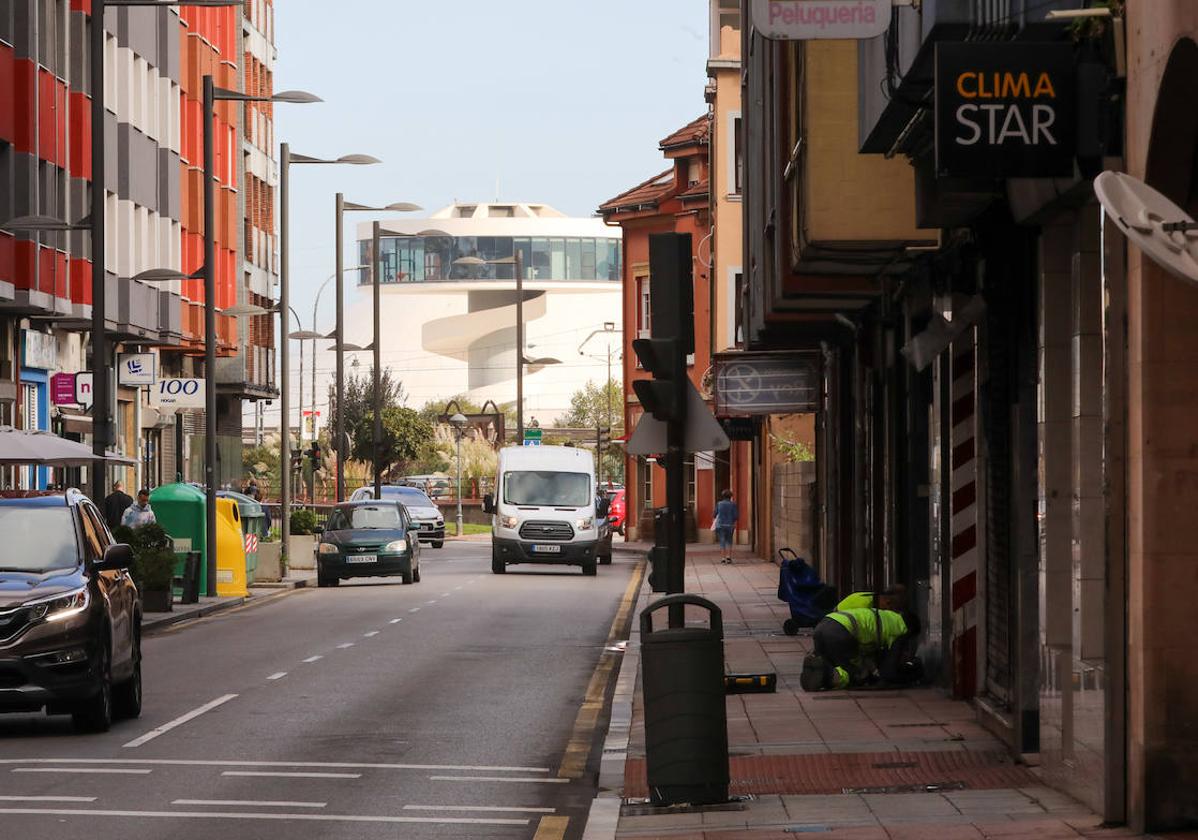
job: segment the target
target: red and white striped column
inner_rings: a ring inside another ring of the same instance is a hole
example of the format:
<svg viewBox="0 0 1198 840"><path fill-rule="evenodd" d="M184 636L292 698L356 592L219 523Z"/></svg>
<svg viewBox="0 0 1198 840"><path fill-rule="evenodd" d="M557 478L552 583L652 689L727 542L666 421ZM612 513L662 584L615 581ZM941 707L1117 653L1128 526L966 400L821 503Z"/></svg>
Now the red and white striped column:
<svg viewBox="0 0 1198 840"><path fill-rule="evenodd" d="M953 694L961 698L971 698L976 692L977 680L979 544L978 486L976 330L971 328L958 338L951 347L951 501L950 505L951 527L950 562L951 594L951 643Z"/></svg>

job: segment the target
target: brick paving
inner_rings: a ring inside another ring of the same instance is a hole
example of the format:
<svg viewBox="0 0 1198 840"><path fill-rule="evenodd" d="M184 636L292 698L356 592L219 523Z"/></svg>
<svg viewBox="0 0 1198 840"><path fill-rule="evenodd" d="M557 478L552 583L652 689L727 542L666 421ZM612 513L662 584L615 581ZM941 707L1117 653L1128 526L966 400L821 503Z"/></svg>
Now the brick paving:
<svg viewBox="0 0 1198 840"><path fill-rule="evenodd" d="M829 834L835 840L1016 840L1135 836L1126 829L1105 827L1083 804L1044 784L1031 768L1013 764L1001 744L978 723L973 708L933 688L807 694L797 684L802 660L811 647L810 633L788 638L780 629L790 610L776 598L778 565L737 552L733 565L721 564L713 546L689 547L686 589L716 603L723 613L726 665L729 672L776 672L778 693L734 695L727 698L732 793L754 796L737 810L668 812L625 804L616 824L615 837L672 840L782 840L806 833ZM648 795L644 774L644 718L638 678L634 689L627 674L632 711L615 743L626 759L618 775L605 777L609 795L641 800ZM628 656L638 657L639 634L634 627ZM637 614L655 597L645 589L641 595ZM688 608L688 621L702 617Z"/></svg>

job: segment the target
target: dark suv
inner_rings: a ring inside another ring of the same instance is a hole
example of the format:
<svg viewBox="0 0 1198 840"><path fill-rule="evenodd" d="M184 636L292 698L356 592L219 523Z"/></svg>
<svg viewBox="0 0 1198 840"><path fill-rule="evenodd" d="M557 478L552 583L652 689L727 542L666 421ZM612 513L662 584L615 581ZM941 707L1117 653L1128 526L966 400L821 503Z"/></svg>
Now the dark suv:
<svg viewBox="0 0 1198 840"><path fill-rule="evenodd" d="M27 498L0 498L0 712L32 712L45 708L48 714L72 714L76 727L86 731L106 731L115 717L138 717L141 707L141 613L137 590L127 570L132 556L128 545L115 543L95 505L78 491Z"/></svg>

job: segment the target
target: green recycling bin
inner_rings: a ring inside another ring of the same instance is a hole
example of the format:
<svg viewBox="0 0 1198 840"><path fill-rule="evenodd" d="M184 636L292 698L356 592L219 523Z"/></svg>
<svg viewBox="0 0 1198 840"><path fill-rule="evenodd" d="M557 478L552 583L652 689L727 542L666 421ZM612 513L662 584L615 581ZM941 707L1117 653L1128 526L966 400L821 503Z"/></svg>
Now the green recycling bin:
<svg viewBox="0 0 1198 840"><path fill-rule="evenodd" d="M176 556L178 560L175 572L176 577L182 576L187 555L193 551L200 555L199 590L202 595L207 592L206 510L206 499L202 490L192 484L176 483L155 488L150 495L150 504L158 523L173 539Z"/></svg>
<svg viewBox="0 0 1198 840"><path fill-rule="evenodd" d="M248 496L234 491L218 491L217 496L234 500L238 507L245 547L247 583L254 583L258 559L258 550L259 542L267 538L265 510L259 502Z"/></svg>

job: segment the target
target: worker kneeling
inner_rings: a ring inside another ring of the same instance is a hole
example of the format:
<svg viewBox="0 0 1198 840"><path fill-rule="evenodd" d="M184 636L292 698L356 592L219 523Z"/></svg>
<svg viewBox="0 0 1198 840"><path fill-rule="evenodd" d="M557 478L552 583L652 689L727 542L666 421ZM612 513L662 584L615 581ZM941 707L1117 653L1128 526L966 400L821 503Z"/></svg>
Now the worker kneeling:
<svg viewBox="0 0 1198 840"><path fill-rule="evenodd" d="M915 655L921 623L914 614L884 609L857 608L836 611L829 614L816 625L813 635L814 650L805 658L799 684L808 692L830 689L841 689L874 683L880 681L891 684L908 684L918 681L922 674L922 669Z"/></svg>

